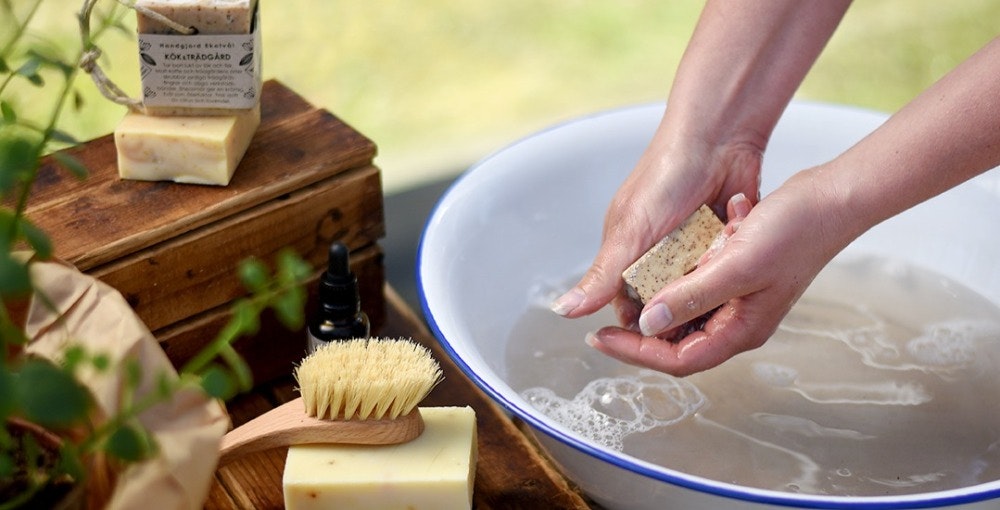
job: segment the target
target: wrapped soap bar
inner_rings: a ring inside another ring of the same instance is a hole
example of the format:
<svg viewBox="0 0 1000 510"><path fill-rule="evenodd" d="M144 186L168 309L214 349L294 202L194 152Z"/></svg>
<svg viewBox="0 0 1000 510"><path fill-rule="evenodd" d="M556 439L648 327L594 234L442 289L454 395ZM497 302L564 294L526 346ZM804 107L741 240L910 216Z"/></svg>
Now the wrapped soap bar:
<svg viewBox="0 0 1000 510"><path fill-rule="evenodd" d="M469 510L472 506L472 495L477 455L477 443L475 414L471 407L421 407L420 411L426 427L419 437L410 442L397 445L302 445L289 448L283 476L284 499L287 510L314 510L339 508L357 510L377 509L386 510Z"/></svg>
<svg viewBox="0 0 1000 510"><path fill-rule="evenodd" d="M253 108L258 102L262 83L260 65L260 38L257 0L136 0L135 6L138 13L137 25L144 108L147 114L159 116L230 116L234 111ZM178 25L193 29L193 34L183 34L163 22L144 14L149 11L162 15Z"/></svg>

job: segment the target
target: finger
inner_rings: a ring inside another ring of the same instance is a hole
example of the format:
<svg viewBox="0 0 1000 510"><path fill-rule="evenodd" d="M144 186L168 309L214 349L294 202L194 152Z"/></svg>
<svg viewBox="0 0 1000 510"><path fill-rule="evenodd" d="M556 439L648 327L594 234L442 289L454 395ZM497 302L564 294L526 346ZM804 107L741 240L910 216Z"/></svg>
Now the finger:
<svg viewBox="0 0 1000 510"><path fill-rule="evenodd" d="M721 231L717 235L707 250L699 258L696 266L701 266L705 264L721 251L730 237L735 234L743 220L750 212L752 208L752 204L743 193L737 193L731 197L727 204L727 215L728 221Z"/></svg>
<svg viewBox="0 0 1000 510"><path fill-rule="evenodd" d="M638 319L640 331L644 336L657 336L665 331L708 313L731 299L746 296L760 290L752 276L743 276L743 272L731 266L721 255L717 255L711 263L699 267L690 273L673 282L653 296L644 307Z"/></svg>
<svg viewBox="0 0 1000 510"><path fill-rule="evenodd" d="M730 222L744 218L749 214L752 208L752 204L744 193L738 193L733 195L727 203L727 221Z"/></svg>
<svg viewBox="0 0 1000 510"><path fill-rule="evenodd" d="M620 276L623 269L618 269L618 265L610 262L619 258L616 254L609 254L609 249L602 247L598 257L576 286L557 298L551 303L550 308L553 312L566 317L575 318L588 315L598 310L613 300L623 287L623 283Z"/></svg>
<svg viewBox="0 0 1000 510"><path fill-rule="evenodd" d="M588 336L586 340L588 344L606 355L632 365L648 368L676 376L685 376L712 368L740 353L761 346L771 335L777 326L777 320L754 321L748 313L737 305L721 307L707 323L704 331L695 331L676 343L653 337L646 337L620 328L606 327Z"/></svg>
<svg viewBox="0 0 1000 510"><path fill-rule="evenodd" d="M658 338L644 337L634 332L616 327L606 327L586 336L586 343L606 355L628 364L648 368L670 374L674 373L680 369L681 365L678 361L677 354L677 345Z"/></svg>
<svg viewBox="0 0 1000 510"><path fill-rule="evenodd" d="M742 218L733 221L725 225L715 237L707 250L699 258L695 267L703 266L724 248L729 238L737 232L743 220Z"/></svg>
<svg viewBox="0 0 1000 510"><path fill-rule="evenodd" d="M604 240L592 265L577 284L563 295L554 300L550 307L555 313L570 318L575 318L591 314L602 308L623 292L622 272L653 244L647 229L637 227L639 220L622 220L619 227L607 229Z"/></svg>
<svg viewBox="0 0 1000 510"><path fill-rule="evenodd" d="M752 311L751 300L740 300L725 304L709 319L703 331L694 332L677 343L672 375L684 376L710 369L743 352L761 347L773 334L781 320L782 314L770 314L766 317L759 316Z"/></svg>

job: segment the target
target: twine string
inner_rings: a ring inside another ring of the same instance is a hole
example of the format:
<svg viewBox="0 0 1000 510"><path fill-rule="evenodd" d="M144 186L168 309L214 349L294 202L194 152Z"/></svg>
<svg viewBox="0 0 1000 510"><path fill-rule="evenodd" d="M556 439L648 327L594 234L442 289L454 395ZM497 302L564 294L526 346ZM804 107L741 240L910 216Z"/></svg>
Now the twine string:
<svg viewBox="0 0 1000 510"><path fill-rule="evenodd" d="M83 7L79 15L80 33L85 50L78 65L85 72L90 75L96 86L103 96L115 103L128 107L130 111L137 113L147 113L142 100L132 98L115 84L103 71L99 65L98 60L102 54L102 50L90 41L90 21L92 12L98 0L84 0ZM166 16L142 6L136 5L134 0L117 0L120 4L137 11L141 14L169 27L175 31L184 35L190 35L197 32L194 28L180 24Z"/></svg>

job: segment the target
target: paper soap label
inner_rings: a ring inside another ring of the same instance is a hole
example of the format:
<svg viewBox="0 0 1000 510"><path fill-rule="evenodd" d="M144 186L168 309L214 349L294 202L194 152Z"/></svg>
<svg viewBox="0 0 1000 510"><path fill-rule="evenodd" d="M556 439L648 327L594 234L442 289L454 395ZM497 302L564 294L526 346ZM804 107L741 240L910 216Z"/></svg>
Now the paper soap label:
<svg viewBox="0 0 1000 510"><path fill-rule="evenodd" d="M252 108L257 104L261 88L260 65L260 31L256 29L249 34L203 35L180 35L138 34L141 78L143 93L143 102L146 106L245 109Z"/></svg>

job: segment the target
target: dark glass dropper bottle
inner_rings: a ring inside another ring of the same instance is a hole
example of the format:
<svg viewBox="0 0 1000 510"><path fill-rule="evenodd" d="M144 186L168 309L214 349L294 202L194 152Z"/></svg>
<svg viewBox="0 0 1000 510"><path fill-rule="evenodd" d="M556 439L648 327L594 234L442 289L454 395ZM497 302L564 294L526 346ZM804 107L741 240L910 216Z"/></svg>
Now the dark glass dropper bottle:
<svg viewBox="0 0 1000 510"><path fill-rule="evenodd" d="M328 265L319 282L318 297L319 305L317 313L310 318L308 326L308 351L313 352L318 346L331 341L369 337L369 319L361 309L356 276L350 270L348 247L340 242L335 242L329 247Z"/></svg>

